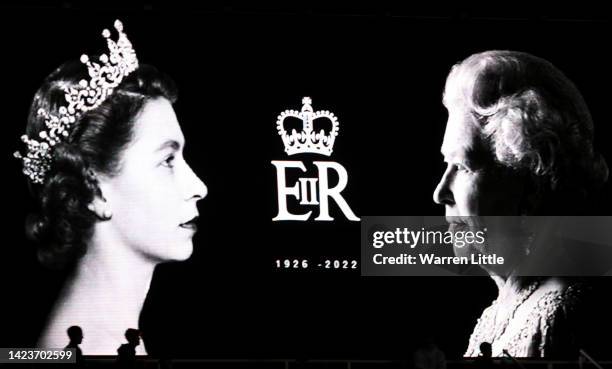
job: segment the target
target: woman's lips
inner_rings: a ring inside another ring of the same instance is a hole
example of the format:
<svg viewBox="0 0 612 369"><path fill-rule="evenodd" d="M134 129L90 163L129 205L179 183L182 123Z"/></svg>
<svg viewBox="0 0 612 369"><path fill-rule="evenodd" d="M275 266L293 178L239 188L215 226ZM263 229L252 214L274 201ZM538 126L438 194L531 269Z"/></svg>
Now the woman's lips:
<svg viewBox="0 0 612 369"><path fill-rule="evenodd" d="M192 230L197 231L197 224L198 216L196 216L189 221L181 224L179 226L182 228L188 229Z"/></svg>

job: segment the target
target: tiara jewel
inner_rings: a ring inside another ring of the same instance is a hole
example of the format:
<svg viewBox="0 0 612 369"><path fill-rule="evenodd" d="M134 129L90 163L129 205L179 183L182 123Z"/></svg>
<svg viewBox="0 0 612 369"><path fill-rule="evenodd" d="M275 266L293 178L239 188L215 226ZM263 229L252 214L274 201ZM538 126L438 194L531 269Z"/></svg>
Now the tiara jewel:
<svg viewBox="0 0 612 369"><path fill-rule="evenodd" d="M293 110L286 110L279 114L277 118L277 130L284 144L286 153L290 155L301 153L315 153L330 156L333 150L334 142L339 130L339 123L337 117L332 113L326 110L314 112L311 105L312 101L310 97L305 97L301 100L303 105L300 112ZM301 121L302 129L298 132L293 128L289 134L285 125L289 119L297 119ZM328 134L317 124L326 121L332 125Z"/></svg>
<svg viewBox="0 0 612 369"><path fill-rule="evenodd" d="M72 126L81 114L96 108L103 103L124 78L139 67L135 51L123 30L123 24L117 19L113 25L118 33L117 42L110 38L111 34L108 29L103 29L102 36L106 39L109 52L100 56L98 62L94 62L84 53L79 60L87 66L90 80L82 79L77 87L65 87L64 89L67 105L58 108L58 115L51 114L43 109L39 109L37 114L43 118L47 129L39 132L39 137L21 136L21 140L26 144L27 150L25 156L18 152L13 153L15 157L22 160L24 173L32 183L42 184L46 174L52 165L52 147L69 137Z"/></svg>

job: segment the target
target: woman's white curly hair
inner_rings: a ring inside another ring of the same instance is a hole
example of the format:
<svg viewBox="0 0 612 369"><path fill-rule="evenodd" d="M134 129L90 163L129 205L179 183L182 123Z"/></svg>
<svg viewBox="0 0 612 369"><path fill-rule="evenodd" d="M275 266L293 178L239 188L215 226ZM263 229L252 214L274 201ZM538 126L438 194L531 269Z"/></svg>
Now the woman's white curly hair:
<svg viewBox="0 0 612 369"><path fill-rule="evenodd" d="M587 106L580 92L568 78L548 61L526 53L511 51L489 51L472 55L453 67L447 79L444 95L445 106L459 102L467 107L478 123L482 138L487 142L496 162L503 166L529 173L537 180L538 188L546 192L563 192L564 196L571 193L584 197L592 190L600 187L608 179L608 167L604 158L595 152L593 146L593 122Z"/></svg>

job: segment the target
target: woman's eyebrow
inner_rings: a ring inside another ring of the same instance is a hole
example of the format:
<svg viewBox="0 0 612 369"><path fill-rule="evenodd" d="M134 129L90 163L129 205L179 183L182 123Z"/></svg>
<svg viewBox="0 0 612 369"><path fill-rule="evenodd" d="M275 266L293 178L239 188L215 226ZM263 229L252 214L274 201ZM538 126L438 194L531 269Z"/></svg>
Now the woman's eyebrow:
<svg viewBox="0 0 612 369"><path fill-rule="evenodd" d="M172 149L175 151L179 150L181 146L181 145L178 141L174 140L167 140L154 151L157 152L164 150L168 148Z"/></svg>
<svg viewBox="0 0 612 369"><path fill-rule="evenodd" d="M442 152L441 152L445 162L448 163L458 163L465 166L469 169L474 168L478 166L478 158L475 150L470 149L465 151L455 151L451 153L446 153L446 155Z"/></svg>

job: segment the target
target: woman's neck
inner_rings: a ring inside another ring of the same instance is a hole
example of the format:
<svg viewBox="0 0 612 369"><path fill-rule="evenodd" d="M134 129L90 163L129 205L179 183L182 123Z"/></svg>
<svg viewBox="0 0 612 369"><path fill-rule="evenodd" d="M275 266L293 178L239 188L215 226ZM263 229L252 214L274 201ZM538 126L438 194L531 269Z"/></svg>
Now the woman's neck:
<svg viewBox="0 0 612 369"><path fill-rule="evenodd" d="M107 243L92 242L76 270L72 281L73 291L72 295L77 299L81 296L88 296L87 303L112 304L111 309L99 311L109 315L116 315L115 318L131 322L130 328L138 328L138 318L151 283L155 265L151 260L145 258L124 245L118 245L114 247Z"/></svg>
<svg viewBox="0 0 612 369"><path fill-rule="evenodd" d="M514 275L515 274L510 274L509 276L491 275L491 277L497 285L498 291L498 299L503 300L516 296L522 289L522 283L521 278Z"/></svg>
<svg viewBox="0 0 612 369"><path fill-rule="evenodd" d="M521 277L513 273L511 276L504 278L492 274L491 277L495 282L498 288L498 301L507 302L515 298L522 293L535 286L536 287L544 285L549 285L554 287L559 286L563 286L561 279L549 277Z"/></svg>
<svg viewBox="0 0 612 369"><path fill-rule="evenodd" d="M118 343L122 342L124 333L127 328L138 328L139 318L152 278L156 263L137 252L129 246L108 238L102 233L92 239L85 254L81 260L72 276L68 281L59 299L53 319L58 322L71 321L83 328L85 336L82 347L91 346L97 349L103 345L113 351L100 354L114 354ZM116 342L94 342L98 340L112 340Z"/></svg>

